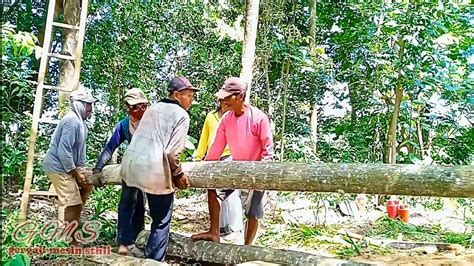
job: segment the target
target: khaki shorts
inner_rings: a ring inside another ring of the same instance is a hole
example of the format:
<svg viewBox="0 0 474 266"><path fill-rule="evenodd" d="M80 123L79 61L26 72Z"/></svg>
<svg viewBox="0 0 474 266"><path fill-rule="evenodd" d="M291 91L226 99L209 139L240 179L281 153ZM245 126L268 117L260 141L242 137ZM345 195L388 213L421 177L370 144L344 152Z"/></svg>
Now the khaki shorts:
<svg viewBox="0 0 474 266"><path fill-rule="evenodd" d="M80 193L80 188L77 183L75 179L70 175L62 173L47 173L47 175L51 181L58 195L59 207L66 207L78 205L83 204Z"/></svg>

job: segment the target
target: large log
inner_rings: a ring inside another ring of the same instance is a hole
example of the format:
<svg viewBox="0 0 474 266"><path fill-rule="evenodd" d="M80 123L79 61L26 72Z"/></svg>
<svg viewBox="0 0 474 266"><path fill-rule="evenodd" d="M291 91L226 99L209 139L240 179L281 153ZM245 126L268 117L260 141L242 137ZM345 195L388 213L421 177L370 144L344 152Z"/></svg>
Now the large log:
<svg viewBox="0 0 474 266"><path fill-rule="evenodd" d="M183 163L184 170L190 177L192 187L201 188L221 188L258 189L288 191L303 191L376 194L450 197L461 197L474 198L474 166L434 166L383 164L329 164L321 163L313 164L282 162L251 162L233 161L231 162L195 162ZM111 165L105 167L100 178L104 184L120 184L120 165ZM90 176L91 182L98 182L99 176Z"/></svg>
<svg viewBox="0 0 474 266"><path fill-rule="evenodd" d="M319 265L369 265L363 263L353 262L313 255L308 253L259 247L255 246L242 246L230 244L217 243L208 241L200 241L194 242L189 238L179 234L171 233L167 251L167 255L202 262L209 262L223 264L235 264L253 261L258 261L288 265L304 264ZM138 248L144 249L150 233L149 231L142 231L138 236L135 243Z"/></svg>

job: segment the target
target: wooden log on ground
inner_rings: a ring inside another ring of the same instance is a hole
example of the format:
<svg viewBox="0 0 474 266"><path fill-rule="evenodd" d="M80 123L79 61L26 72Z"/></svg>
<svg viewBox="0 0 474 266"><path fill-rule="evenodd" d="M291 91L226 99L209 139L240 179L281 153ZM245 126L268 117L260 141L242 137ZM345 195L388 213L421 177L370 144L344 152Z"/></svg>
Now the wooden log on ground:
<svg viewBox="0 0 474 266"><path fill-rule="evenodd" d="M221 188L258 189L288 191L303 191L374 194L424 196L451 197L459 197L474 198L474 166L433 166L389 164L332 164L318 163L312 164L285 162L251 162L234 161L230 162L195 162L183 163L183 170L191 177L191 187L202 188ZM120 184L120 165L111 165L105 167L100 178L104 184ZM98 182L99 176L90 176L92 182Z"/></svg>
<svg viewBox="0 0 474 266"><path fill-rule="evenodd" d="M418 248L422 248L433 247L437 250L442 251L452 251L457 253L461 253L465 251L464 247L458 244L444 243L417 242L409 241L402 241L387 239L376 239L343 230L340 230L338 233L342 235L345 235L357 240L365 240L368 244L373 245L380 247L387 248L392 248L402 250L412 250Z"/></svg>
<svg viewBox="0 0 474 266"><path fill-rule="evenodd" d="M208 241L200 241L194 242L188 237L175 233L171 233L167 251L167 255L202 262L209 262L223 264L235 264L253 261L258 261L288 265L302 264L321 265L369 265L369 264L354 262L332 258L328 258L314 255L307 253L295 251L282 250L266 248L254 246L242 246L230 244L217 243ZM138 235L135 245L141 249L145 248L150 232L145 230Z"/></svg>
<svg viewBox="0 0 474 266"><path fill-rule="evenodd" d="M84 256L84 263L80 264L90 264L90 262L101 265L111 265L132 266L136 265L145 266L165 266L169 264L163 262L159 262L151 259L138 258L130 256L126 256L120 255L116 253L112 253L108 255L90 255Z"/></svg>

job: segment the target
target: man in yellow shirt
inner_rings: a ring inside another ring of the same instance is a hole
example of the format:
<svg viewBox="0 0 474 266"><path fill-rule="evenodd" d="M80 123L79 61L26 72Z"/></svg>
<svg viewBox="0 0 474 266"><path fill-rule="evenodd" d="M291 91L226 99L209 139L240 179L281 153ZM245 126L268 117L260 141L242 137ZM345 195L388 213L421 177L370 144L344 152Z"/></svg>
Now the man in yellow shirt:
<svg viewBox="0 0 474 266"><path fill-rule="evenodd" d="M221 237L227 242L242 245L244 244L244 232L242 203L240 197L240 190L222 190L218 192L219 198L222 202L221 204L222 208L220 220L221 227L220 229ZM221 117L229 110L219 99L219 106L217 109L212 111L207 114L202 130L198 146L195 155L195 160L200 161L204 159L209 149L212 145L217 132ZM221 160L232 160L229 147L227 146L222 155Z"/></svg>
<svg viewBox="0 0 474 266"><path fill-rule="evenodd" d="M227 110L227 107L219 102L219 106L217 110L214 110L208 113L205 119L200 138L197 150L196 149L195 160L199 161L203 160L208 150L211 146L214 140L219 125L220 119ZM227 157L231 155L228 145L224 151L222 157Z"/></svg>

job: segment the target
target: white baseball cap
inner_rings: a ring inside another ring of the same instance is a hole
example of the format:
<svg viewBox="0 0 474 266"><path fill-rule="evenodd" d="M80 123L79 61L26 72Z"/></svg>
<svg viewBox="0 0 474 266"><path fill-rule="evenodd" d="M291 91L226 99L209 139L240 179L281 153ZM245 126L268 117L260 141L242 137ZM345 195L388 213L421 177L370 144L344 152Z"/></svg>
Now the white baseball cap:
<svg viewBox="0 0 474 266"><path fill-rule="evenodd" d="M93 103L99 100L93 97L91 93L88 91L81 85L78 90L71 92L70 96L70 100L73 101L80 101L88 103Z"/></svg>
<svg viewBox="0 0 474 266"><path fill-rule="evenodd" d="M125 93L124 97L124 101L128 103L130 105L134 105L142 103L148 103L148 100L144 93L139 89L137 88L132 88Z"/></svg>

